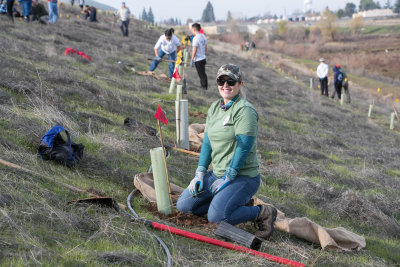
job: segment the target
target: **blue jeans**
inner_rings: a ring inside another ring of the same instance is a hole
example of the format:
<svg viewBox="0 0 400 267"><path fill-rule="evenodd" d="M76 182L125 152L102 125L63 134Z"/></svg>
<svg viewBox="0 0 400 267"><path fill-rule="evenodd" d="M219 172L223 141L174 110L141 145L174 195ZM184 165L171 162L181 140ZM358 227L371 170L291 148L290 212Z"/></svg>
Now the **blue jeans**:
<svg viewBox="0 0 400 267"><path fill-rule="evenodd" d="M21 0L20 2L22 9L22 16L29 16L32 8L32 0Z"/></svg>
<svg viewBox="0 0 400 267"><path fill-rule="evenodd" d="M170 62L169 65L169 78L171 78L174 72L175 63L174 62ZM159 63L159 61L155 60L153 60L151 65L149 69L149 71L154 71L157 67ZM172 52L173 53L168 54L169 58L169 60L175 61L176 59L176 51ZM160 48L159 51L159 57L161 57L162 59L162 57L167 54Z"/></svg>
<svg viewBox="0 0 400 267"><path fill-rule="evenodd" d="M50 1L49 3L48 1L49 17L49 23L56 23L58 19L58 10L57 1Z"/></svg>
<svg viewBox="0 0 400 267"><path fill-rule="evenodd" d="M233 182L232 182L222 190L213 196L211 192L211 185L217 178L211 170L205 176L203 182L203 191L196 196L191 196L187 187L179 198L177 204L177 209L185 213L192 213L199 216L208 213L208 221L214 223L224 221L234 225L248 221L252 221L256 219L259 213L260 209L258 206L245 206L246 204L257 191L260 184L260 174L252 178L245 176L237 176Z"/></svg>
<svg viewBox="0 0 400 267"><path fill-rule="evenodd" d="M127 21L120 21L120 28L123 35L124 36L128 36L129 31L128 29L129 23L129 19L125 20Z"/></svg>
<svg viewBox="0 0 400 267"><path fill-rule="evenodd" d="M97 20L96 16L97 10L95 9L93 9L89 15L89 21L92 22L97 22Z"/></svg>

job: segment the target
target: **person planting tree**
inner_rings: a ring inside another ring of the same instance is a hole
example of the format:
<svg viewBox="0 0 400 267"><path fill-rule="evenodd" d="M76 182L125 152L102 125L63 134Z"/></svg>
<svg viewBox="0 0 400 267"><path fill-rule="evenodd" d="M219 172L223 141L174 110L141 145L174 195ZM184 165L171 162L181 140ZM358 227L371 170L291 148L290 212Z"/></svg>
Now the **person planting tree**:
<svg viewBox="0 0 400 267"><path fill-rule="evenodd" d="M169 78L171 78L174 72L175 63L174 62L176 59L176 51L180 51L180 40L173 34L175 29L171 28L166 30L164 35L160 36L154 48L155 57L150 66L149 71L154 71L162 60L162 59L167 54L170 61L169 65Z"/></svg>
<svg viewBox="0 0 400 267"><path fill-rule="evenodd" d="M185 213L192 213L199 216L208 213L208 221L215 223L224 221L234 225L248 221L254 221L258 229L255 235L265 239L269 238L273 231L277 213L274 207L261 205L257 206L245 206L258 189L260 182L259 164L256 153L257 146L258 116L257 112L253 106L241 96L241 90L243 86L242 72L238 66L231 64L227 64L220 67L217 74L217 84L221 98L213 103L208 110L204 137L197 169L193 179L178 199L177 209ZM213 170L207 171L211 162Z"/></svg>

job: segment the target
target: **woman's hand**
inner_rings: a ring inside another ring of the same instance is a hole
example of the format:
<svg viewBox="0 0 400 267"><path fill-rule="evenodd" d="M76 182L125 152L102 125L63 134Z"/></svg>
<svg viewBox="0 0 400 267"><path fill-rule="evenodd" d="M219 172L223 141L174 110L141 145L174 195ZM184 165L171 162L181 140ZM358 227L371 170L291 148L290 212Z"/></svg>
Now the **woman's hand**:
<svg viewBox="0 0 400 267"><path fill-rule="evenodd" d="M201 191L202 191L203 187L203 179L205 174L206 173L197 171L195 176L190 183L188 187L189 193L193 196L197 194Z"/></svg>
<svg viewBox="0 0 400 267"><path fill-rule="evenodd" d="M211 190L213 195L217 194L220 191L226 187L231 181L228 177L224 176L223 178L218 178L220 179L215 180L211 186Z"/></svg>

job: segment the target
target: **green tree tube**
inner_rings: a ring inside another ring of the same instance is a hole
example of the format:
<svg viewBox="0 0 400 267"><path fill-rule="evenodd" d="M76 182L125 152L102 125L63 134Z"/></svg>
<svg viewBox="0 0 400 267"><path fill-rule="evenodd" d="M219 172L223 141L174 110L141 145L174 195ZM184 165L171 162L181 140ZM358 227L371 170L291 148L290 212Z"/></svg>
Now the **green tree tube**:
<svg viewBox="0 0 400 267"><path fill-rule="evenodd" d="M372 117L371 116L372 111L373 107L373 104L370 104L369 107L368 118Z"/></svg>
<svg viewBox="0 0 400 267"><path fill-rule="evenodd" d="M172 211L172 207L170 201L169 195L168 186L166 175L166 170L163 157L163 151L162 147L157 147L150 150L151 161L152 163L153 175L155 188L157 203L157 207L158 211L164 214L169 215Z"/></svg>
<svg viewBox="0 0 400 267"><path fill-rule="evenodd" d="M169 92L170 94L174 93L174 91L176 83L176 79L172 77L170 85Z"/></svg>
<svg viewBox="0 0 400 267"><path fill-rule="evenodd" d="M393 130L394 130L394 126L395 114L393 111L391 114L390 125L390 129Z"/></svg>

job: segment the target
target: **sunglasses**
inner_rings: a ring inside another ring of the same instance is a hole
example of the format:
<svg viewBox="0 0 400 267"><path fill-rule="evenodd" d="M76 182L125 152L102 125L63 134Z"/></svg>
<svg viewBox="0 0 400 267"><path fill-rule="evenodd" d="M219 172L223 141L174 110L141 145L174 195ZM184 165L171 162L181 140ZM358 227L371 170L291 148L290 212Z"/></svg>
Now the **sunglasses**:
<svg viewBox="0 0 400 267"><path fill-rule="evenodd" d="M227 82L229 86L234 86L237 82L237 80L231 78L227 79L222 78L218 78L217 80L217 84L220 86L222 86L226 83L224 82Z"/></svg>

